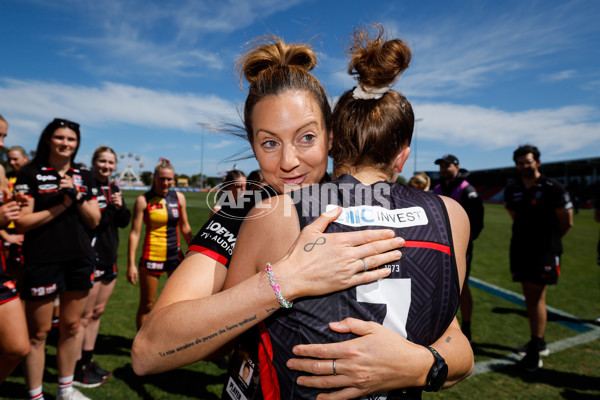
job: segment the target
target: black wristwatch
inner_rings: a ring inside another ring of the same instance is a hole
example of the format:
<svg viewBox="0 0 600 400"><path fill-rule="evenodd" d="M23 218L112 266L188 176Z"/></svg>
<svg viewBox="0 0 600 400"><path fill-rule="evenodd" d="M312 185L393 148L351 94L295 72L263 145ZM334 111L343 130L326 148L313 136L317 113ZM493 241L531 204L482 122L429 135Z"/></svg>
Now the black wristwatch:
<svg viewBox="0 0 600 400"><path fill-rule="evenodd" d="M424 391L429 392L436 392L440 390L443 386L446 381L448 373L448 367L443 357L432 347L426 346L427 349L431 351L434 356L435 360L428 374L426 384L423 389Z"/></svg>

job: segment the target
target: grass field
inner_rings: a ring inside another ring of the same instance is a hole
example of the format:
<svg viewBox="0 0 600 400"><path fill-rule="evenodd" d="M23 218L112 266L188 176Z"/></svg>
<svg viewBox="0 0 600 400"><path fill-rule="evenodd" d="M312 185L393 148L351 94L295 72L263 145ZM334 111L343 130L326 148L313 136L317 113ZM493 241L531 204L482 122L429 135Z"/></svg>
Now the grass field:
<svg viewBox="0 0 600 400"><path fill-rule="evenodd" d="M550 307L574 316L574 320L562 314L550 314L546 335L549 346L570 345L565 339L576 341L591 333L596 339L557 351L544 358L544 368L535 373L524 374L511 363L512 349L525 343L529 336L528 323L524 307L505 296L499 296L488 289L472 288L474 300L473 335L476 363L476 374L452 388L435 394L424 394L425 399L600 399L600 342L596 329L587 324L600 315L600 267L596 265L595 251L600 225L594 222L591 210L582 210L575 218L575 225L564 239L565 251L562 263L562 274L558 285L548 288L547 302ZM135 313L138 301L138 289L125 281L127 229L121 231L119 262L121 269L116 287L102 320L95 357L104 368L114 371L113 376L101 387L82 391L93 400L148 399L219 399L226 372L213 363L199 362L192 366L168 373L146 377L137 377L131 369L130 348L135 332ZM511 281L508 270L508 245L510 237L510 217L501 205L486 205L485 228L476 242L472 276L483 282L520 294L520 286ZM192 230L197 231L209 215L202 193L186 193ZM56 392L55 338L50 338L47 348L47 363L44 385L45 399L53 399ZM26 399L24 379L18 369L0 388L0 399ZM491 372L478 368L499 361L508 364ZM125 192L125 197L130 209L138 192Z"/></svg>

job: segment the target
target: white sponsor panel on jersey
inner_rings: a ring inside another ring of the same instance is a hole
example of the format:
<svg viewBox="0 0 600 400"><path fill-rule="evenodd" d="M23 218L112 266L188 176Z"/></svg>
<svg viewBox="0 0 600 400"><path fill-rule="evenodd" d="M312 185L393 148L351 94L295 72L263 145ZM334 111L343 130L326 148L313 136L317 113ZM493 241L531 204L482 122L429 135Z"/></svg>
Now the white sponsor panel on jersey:
<svg viewBox="0 0 600 400"><path fill-rule="evenodd" d="M43 185L39 185L38 188L41 191L48 191L53 190L58 188L58 185L56 184L41 184Z"/></svg>
<svg viewBox="0 0 600 400"><path fill-rule="evenodd" d="M36 177L37 180L39 181L56 180L58 179L55 176L51 175L45 175L37 174Z"/></svg>
<svg viewBox="0 0 600 400"><path fill-rule="evenodd" d="M394 228L403 228L424 225L428 225L428 219L423 207L411 207L407 208L390 210L379 206L356 206L344 208L341 215L334 222L344 225L356 227L372 226L376 226ZM329 211L337 207L336 205L328 204L325 211Z"/></svg>

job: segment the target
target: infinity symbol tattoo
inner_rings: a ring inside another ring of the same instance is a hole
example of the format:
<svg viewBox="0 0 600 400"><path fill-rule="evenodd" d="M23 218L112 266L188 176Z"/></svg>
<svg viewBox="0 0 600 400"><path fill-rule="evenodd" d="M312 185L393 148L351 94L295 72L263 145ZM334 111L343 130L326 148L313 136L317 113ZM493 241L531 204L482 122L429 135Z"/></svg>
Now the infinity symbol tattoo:
<svg viewBox="0 0 600 400"><path fill-rule="evenodd" d="M304 250L305 252L309 252L313 250L315 246L320 245L322 245L326 243L326 241L325 237L320 237L314 242L310 242L304 246Z"/></svg>

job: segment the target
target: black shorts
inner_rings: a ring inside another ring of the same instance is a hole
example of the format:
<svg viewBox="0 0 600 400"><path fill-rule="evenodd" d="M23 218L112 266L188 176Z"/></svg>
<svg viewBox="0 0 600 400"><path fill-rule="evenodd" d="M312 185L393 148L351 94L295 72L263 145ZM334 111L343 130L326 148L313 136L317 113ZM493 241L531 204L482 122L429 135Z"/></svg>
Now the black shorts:
<svg viewBox="0 0 600 400"><path fill-rule="evenodd" d="M12 279L7 276L0 270L0 304L3 304L15 299L18 298L18 293L16 283Z"/></svg>
<svg viewBox="0 0 600 400"><path fill-rule="evenodd" d="M556 284L560 275L560 255L548 252L535 253L531 252L521 252L511 251L510 258L510 267L513 281L518 282L526 282L543 285L551 285Z"/></svg>
<svg viewBox="0 0 600 400"><path fill-rule="evenodd" d="M143 258L140 259L139 264L139 268L143 268L149 273L153 275L160 275L166 272L169 273L176 269L183 259L183 253L179 252L178 260L166 261L160 261L162 262L148 260Z"/></svg>
<svg viewBox="0 0 600 400"><path fill-rule="evenodd" d="M65 291L85 291L91 289L94 278L94 264L95 258L92 256L87 256L58 263L33 265L26 263L24 280L23 284L22 297L27 300L45 300L54 298L57 295Z"/></svg>
<svg viewBox="0 0 600 400"><path fill-rule="evenodd" d="M104 281L106 282L110 282L116 279L118 272L118 268L116 264L105 266L96 265L94 272L94 282Z"/></svg>

